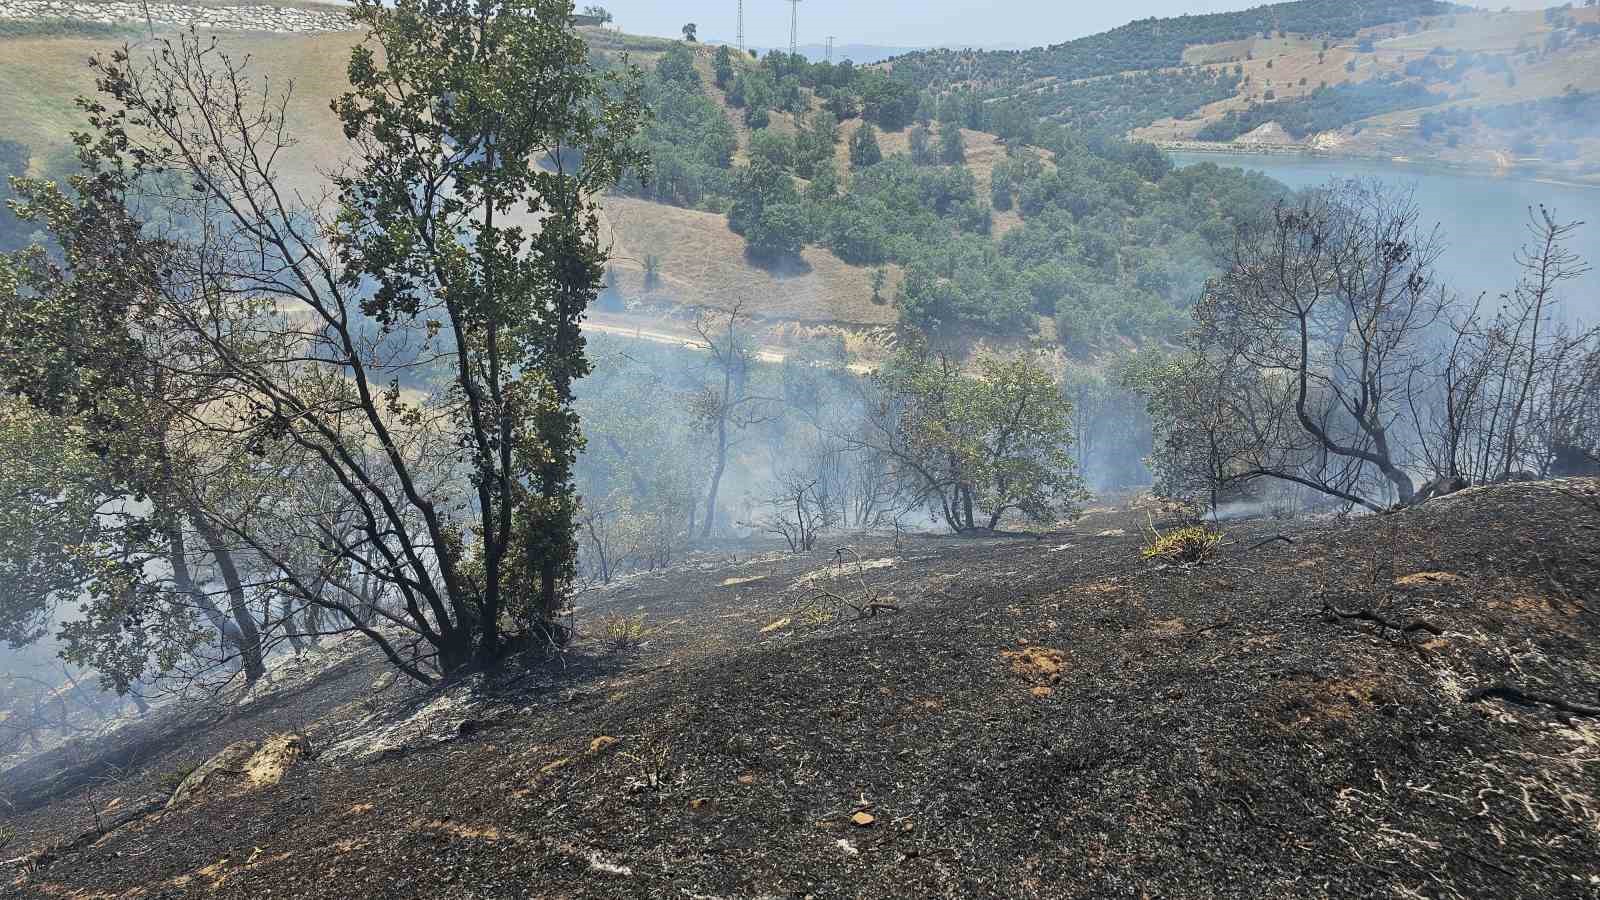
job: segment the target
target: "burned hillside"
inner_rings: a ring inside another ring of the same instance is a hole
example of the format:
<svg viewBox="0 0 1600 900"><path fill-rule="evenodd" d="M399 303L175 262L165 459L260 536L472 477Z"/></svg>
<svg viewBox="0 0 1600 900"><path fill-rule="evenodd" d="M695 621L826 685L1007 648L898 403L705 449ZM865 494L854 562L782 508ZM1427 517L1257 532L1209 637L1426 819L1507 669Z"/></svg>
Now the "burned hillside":
<svg viewBox="0 0 1600 900"><path fill-rule="evenodd" d="M1166 565L1142 553L1162 520L1148 509L1096 509L1061 534L985 540L922 537L810 553L722 557L628 579L582 599L575 643L561 659L426 690L371 696L378 665L341 664L297 689L296 702L249 704L223 722L197 726L126 767L9 818L5 894L17 896L863 896L1593 896L1600 887L1600 659L1595 602L1600 586L1600 484L1574 480L1477 488L1395 514L1346 520L1229 522L1220 546L1200 565ZM98 834L118 811L165 798L175 779L232 743L281 731L303 732L312 750L274 785L220 791Z"/></svg>

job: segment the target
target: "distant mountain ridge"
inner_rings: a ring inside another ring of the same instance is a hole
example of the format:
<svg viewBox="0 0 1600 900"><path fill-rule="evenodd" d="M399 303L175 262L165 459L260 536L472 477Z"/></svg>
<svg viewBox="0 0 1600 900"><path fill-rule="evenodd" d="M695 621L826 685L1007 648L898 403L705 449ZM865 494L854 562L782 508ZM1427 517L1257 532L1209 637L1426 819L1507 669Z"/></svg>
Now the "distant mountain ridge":
<svg viewBox="0 0 1600 900"><path fill-rule="evenodd" d="M960 46L981 51L1006 52L1024 49L1025 45L1010 43L967 45L949 44L944 47L879 45L868 43L836 43L832 49L831 61L840 62L847 59L859 65L870 65L909 54ZM798 52L809 61L818 62L828 59L828 47L819 43L807 43L798 45ZM718 39L711 39L708 43L734 43ZM758 54L773 48L756 47Z"/></svg>
<svg viewBox="0 0 1600 900"><path fill-rule="evenodd" d="M1437 0L1374 0L1365 3L1346 0L1296 0L1242 11L1135 21L1115 29L1059 44L1022 51L967 52L950 50L918 51L891 59L896 76L922 87L965 82L1022 84L1042 78L1071 80L1184 65L1183 51L1191 46L1237 40L1259 34L1283 32L1339 38L1350 38L1362 29L1417 18L1467 11L1471 8Z"/></svg>

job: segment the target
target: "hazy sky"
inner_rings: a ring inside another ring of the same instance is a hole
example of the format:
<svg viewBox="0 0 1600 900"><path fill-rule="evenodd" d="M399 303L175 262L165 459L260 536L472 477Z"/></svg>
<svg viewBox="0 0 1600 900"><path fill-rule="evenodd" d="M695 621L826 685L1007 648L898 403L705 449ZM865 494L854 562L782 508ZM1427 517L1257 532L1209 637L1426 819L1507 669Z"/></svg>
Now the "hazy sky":
<svg viewBox="0 0 1600 900"><path fill-rule="evenodd" d="M1109 29L1135 19L1251 8L1262 3L1236 0L1131 0L1115 4L1093 0L844 0L803 0L800 6L799 42L820 44L827 35L835 35L838 44L861 43L896 46L987 44L1043 45ZM735 39L737 0L598 0L615 15L618 28L633 33L676 36L684 23L695 22L703 39ZM747 43L765 48L788 44L790 6L785 0L744 0ZM1551 0L1495 0L1491 7L1544 8ZM596 0L577 0L579 8Z"/></svg>

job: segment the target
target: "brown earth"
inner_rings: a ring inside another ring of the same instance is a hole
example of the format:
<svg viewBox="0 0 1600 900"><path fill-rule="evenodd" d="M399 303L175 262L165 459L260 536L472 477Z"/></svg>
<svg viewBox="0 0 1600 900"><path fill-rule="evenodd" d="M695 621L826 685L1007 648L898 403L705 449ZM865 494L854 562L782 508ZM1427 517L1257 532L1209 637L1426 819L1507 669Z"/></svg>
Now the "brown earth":
<svg viewBox="0 0 1600 900"><path fill-rule="evenodd" d="M78 850L0 875L0 895L61 897L1218 896L1595 897L1600 881L1600 720L1591 715L1600 683L1600 483L1574 481L1477 489L1394 516L1308 523L1231 523L1221 556L1201 568L1162 568L1140 560L1144 511L1100 510L1055 535L967 540L926 536L855 542L849 553L704 555L675 570L633 578L580 598L579 632L611 613L644 614L649 632L637 652L611 655L586 636L559 658L411 696L375 717L382 726L427 709L456 709L427 735L378 752L343 754L375 720L357 711L379 666L349 662L296 694L180 735L107 780L9 818L19 853L93 826L95 810L157 791L162 776L242 738L302 726L321 755L253 794L149 817ZM824 595L899 605L870 618L815 600Z"/></svg>

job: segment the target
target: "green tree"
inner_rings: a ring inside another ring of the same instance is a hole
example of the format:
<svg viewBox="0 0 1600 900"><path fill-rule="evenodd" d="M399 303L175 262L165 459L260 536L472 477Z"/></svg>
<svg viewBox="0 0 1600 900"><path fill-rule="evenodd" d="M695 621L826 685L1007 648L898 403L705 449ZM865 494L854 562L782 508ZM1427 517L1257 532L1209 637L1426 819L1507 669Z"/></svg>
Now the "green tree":
<svg viewBox="0 0 1600 900"><path fill-rule="evenodd" d="M759 160L778 169L787 170L794 168L796 157L796 141L783 133L769 128L754 132L750 139L748 152L752 161Z"/></svg>
<svg viewBox="0 0 1600 900"><path fill-rule="evenodd" d="M873 380L861 444L895 460L899 477L910 481L952 531L959 533L998 528L1007 514L1015 512L1036 523L1050 524L1068 515L1083 494L1073 460L1071 410L1050 373L1028 358L979 357L976 375L965 375L950 358L932 353L925 345L916 344L901 352Z"/></svg>
<svg viewBox="0 0 1600 900"><path fill-rule="evenodd" d="M694 23L687 23L681 28L685 42L692 43L696 42L697 38L697 25Z"/></svg>
<svg viewBox="0 0 1600 900"><path fill-rule="evenodd" d="M682 45L671 45L657 63L655 75L663 81L677 86L699 91L700 87L700 78L694 67L694 53Z"/></svg>
<svg viewBox="0 0 1600 900"><path fill-rule="evenodd" d="M963 165L965 161L965 142L960 128L952 124L941 125L939 132L940 138L940 162L945 165Z"/></svg>
<svg viewBox="0 0 1600 900"><path fill-rule="evenodd" d="M730 229L746 238L747 252L752 259L765 264L776 264L799 257L808 231L807 219L792 179L782 168L763 158L753 158L749 165L741 168L736 177L736 197L729 214Z"/></svg>
<svg viewBox="0 0 1600 900"><path fill-rule="evenodd" d="M908 138L910 155L913 162L918 165L933 165L937 160L932 150L931 141L931 131L924 125L920 124L915 126L910 130Z"/></svg>
<svg viewBox="0 0 1600 900"><path fill-rule="evenodd" d="M713 64L715 84L719 89L726 89L733 80L735 74L732 61L732 53L729 47L725 44L718 47Z"/></svg>
<svg viewBox="0 0 1600 900"><path fill-rule="evenodd" d="M830 168L834 165L835 149L838 142L838 122L831 113L824 109L812 113L806 120L796 135L794 143L794 168L801 178L814 179L822 168Z"/></svg>
<svg viewBox="0 0 1600 900"><path fill-rule="evenodd" d="M105 496L98 490L101 474L97 459L75 428L20 401L8 399L0 401L0 484L0 584L7 586L0 594L0 639L15 650L44 636L53 614L62 606L74 602L94 577L93 558L82 550L95 543L101 526L97 520Z"/></svg>
<svg viewBox="0 0 1600 900"><path fill-rule="evenodd" d="M882 161L883 155L877 139L876 132L872 124L863 122L851 136L849 144L849 156L852 168L858 170L870 167Z"/></svg>
<svg viewBox="0 0 1600 900"><path fill-rule="evenodd" d="M95 64L105 106L90 105L95 132L80 141L87 167L74 184L79 200L41 191L54 232L79 227L89 236L48 297L63 319L85 316L87 302L124 304L93 319L128 332L135 355L148 335L162 335L183 352L138 361L156 373L200 370L229 416L182 419L185 443L222 459L266 458L265 473L297 473L295 478L240 477L231 503L208 492L193 497L207 521L263 562L283 591L329 610L383 648L392 663L423 681L430 678L344 599L354 588L330 589L299 564L295 547L306 544L381 583L400 599L388 620L432 648L432 665L442 673L500 658L509 621L519 619L553 639L575 553L572 465L581 444L571 388L589 369L579 322L599 287L605 262L595 197L628 170L648 166L635 147L642 116L638 73L596 74L564 0L401 0L389 6L363 0L351 12L372 38L351 52L348 92L334 101L351 161L336 177L336 217L289 200L274 162L290 138L240 59L191 34L161 45L139 64L120 53ZM179 224L204 221L148 247L139 214L162 200ZM190 190L147 195L150 174L175 172ZM136 278L127 300L94 300L111 276ZM110 271L107 247L148 262L125 276ZM87 387L115 383L114 370Z"/></svg>

